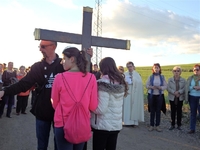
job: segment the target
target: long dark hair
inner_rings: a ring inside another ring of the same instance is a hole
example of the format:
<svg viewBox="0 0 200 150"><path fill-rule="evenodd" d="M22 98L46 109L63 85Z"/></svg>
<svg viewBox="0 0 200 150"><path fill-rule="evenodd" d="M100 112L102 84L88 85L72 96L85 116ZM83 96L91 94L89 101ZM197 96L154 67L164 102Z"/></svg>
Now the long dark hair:
<svg viewBox="0 0 200 150"><path fill-rule="evenodd" d="M99 64L101 73L104 75L108 75L110 80L111 80L112 84L113 83L116 81L120 83L118 84L123 84L125 87L125 92L124 96L126 96L128 92L128 87L126 82L125 81L124 77L121 73L117 68L116 64L113 58L109 57L106 57L102 59Z"/></svg>
<svg viewBox="0 0 200 150"><path fill-rule="evenodd" d="M76 64L80 71L86 75L87 73L87 69L86 71L87 66L87 62L88 63L86 58L85 55L85 51L81 50L80 52L77 48L73 47L68 47L70 48L65 48L62 53L64 55L69 58L71 57L75 57Z"/></svg>

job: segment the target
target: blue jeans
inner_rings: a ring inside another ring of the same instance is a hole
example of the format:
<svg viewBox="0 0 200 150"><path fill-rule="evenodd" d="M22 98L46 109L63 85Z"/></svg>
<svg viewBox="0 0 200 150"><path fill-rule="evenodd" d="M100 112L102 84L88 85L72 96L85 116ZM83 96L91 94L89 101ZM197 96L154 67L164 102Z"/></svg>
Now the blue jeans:
<svg viewBox="0 0 200 150"><path fill-rule="evenodd" d="M196 123L197 117L196 119L197 115L197 109L199 105L199 101L200 97L193 96L189 95L189 99L190 111L190 130L194 130L194 132L196 127Z"/></svg>
<svg viewBox="0 0 200 150"><path fill-rule="evenodd" d="M77 144L73 144L67 141L64 137L64 132L63 127L55 127L54 130L55 136L57 147L58 150L83 150L83 149L85 142Z"/></svg>
<svg viewBox="0 0 200 150"><path fill-rule="evenodd" d="M37 119L36 120L36 128L37 144L37 150L47 150L49 139L50 132L51 128L51 124L53 127L53 122L51 121L45 121ZM54 149L57 150L55 140L54 138Z"/></svg>
<svg viewBox="0 0 200 150"><path fill-rule="evenodd" d="M200 120L200 103L198 106L198 117Z"/></svg>
<svg viewBox="0 0 200 150"><path fill-rule="evenodd" d="M7 111L6 116L9 117L10 117L11 111L12 111L12 107L14 102L14 95L6 95L4 96L3 96L0 108L0 116L2 116L4 111L5 104L7 104L8 108L7 106Z"/></svg>
<svg viewBox="0 0 200 150"><path fill-rule="evenodd" d="M161 115L161 110L163 99L163 95L152 95L152 98L150 94L148 94L148 98L150 107L150 126L155 126L153 125L158 126L160 125ZM155 121L156 119L156 123Z"/></svg>

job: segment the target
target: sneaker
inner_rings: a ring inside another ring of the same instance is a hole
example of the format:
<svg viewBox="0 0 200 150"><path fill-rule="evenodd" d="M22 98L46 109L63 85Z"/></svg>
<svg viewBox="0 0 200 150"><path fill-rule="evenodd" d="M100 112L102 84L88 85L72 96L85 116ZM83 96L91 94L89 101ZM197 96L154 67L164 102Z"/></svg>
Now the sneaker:
<svg viewBox="0 0 200 150"><path fill-rule="evenodd" d="M151 125L148 130L149 131L153 131L154 129L153 125L152 127Z"/></svg>
<svg viewBox="0 0 200 150"><path fill-rule="evenodd" d="M158 125L156 128L156 131L161 132L162 131Z"/></svg>
<svg viewBox="0 0 200 150"><path fill-rule="evenodd" d="M178 130L182 130L181 126L178 126L177 128Z"/></svg>
<svg viewBox="0 0 200 150"><path fill-rule="evenodd" d="M171 126L169 129L169 130L173 130L175 127L176 126Z"/></svg>

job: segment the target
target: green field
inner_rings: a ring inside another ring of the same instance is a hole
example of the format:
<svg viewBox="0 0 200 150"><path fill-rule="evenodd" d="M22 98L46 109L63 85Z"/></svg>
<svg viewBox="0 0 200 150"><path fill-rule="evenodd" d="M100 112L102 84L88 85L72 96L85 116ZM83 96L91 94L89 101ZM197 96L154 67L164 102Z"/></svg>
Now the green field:
<svg viewBox="0 0 200 150"><path fill-rule="evenodd" d="M161 66L162 71L162 75L164 75L166 79L166 81L173 76L172 70L174 66L180 66L182 68L182 72L181 76L187 80L187 78L193 74L193 67L196 63L194 64L189 64L177 65ZM152 66L146 66L144 67L136 67L136 71L141 75L143 83L144 89L144 95L145 101L146 103L147 91L147 90L145 86L146 84L146 82L148 78L152 73ZM167 97L167 91L164 92L164 93L166 101L166 103L169 103ZM125 71L127 71L127 68L125 68Z"/></svg>

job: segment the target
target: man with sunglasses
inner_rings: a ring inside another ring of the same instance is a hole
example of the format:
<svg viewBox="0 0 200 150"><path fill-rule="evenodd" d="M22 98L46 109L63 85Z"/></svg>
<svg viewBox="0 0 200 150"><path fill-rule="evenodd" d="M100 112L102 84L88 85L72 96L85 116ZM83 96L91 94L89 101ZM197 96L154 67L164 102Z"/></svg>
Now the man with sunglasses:
<svg viewBox="0 0 200 150"><path fill-rule="evenodd" d="M190 109L190 132L189 130L188 134L194 134L195 132L197 117L197 109L199 105L200 93L200 66L199 64L195 64L197 65L194 65L193 70L193 75L188 78L187 81L185 95L185 100L188 101L189 101Z"/></svg>
<svg viewBox="0 0 200 150"><path fill-rule="evenodd" d="M21 92L25 92L37 83L38 87L37 94L37 99L32 111L36 118L36 127L37 145L37 149L40 150L47 150L49 138L51 127L53 124L54 109L52 108L51 99L51 90L54 78L55 78L56 74L64 72L63 65L62 67L61 60L62 60L55 52L57 46L57 42L51 41L47 41L43 40L40 42L39 49L43 55L43 59L40 61L35 63L31 66L30 70L24 78L23 78L17 83L3 89L3 91L0 91L0 100L3 95L13 94L13 95L17 94ZM87 51L87 52L91 57L93 52L91 48L90 47ZM55 144L54 149L56 150L56 143L53 144Z"/></svg>

